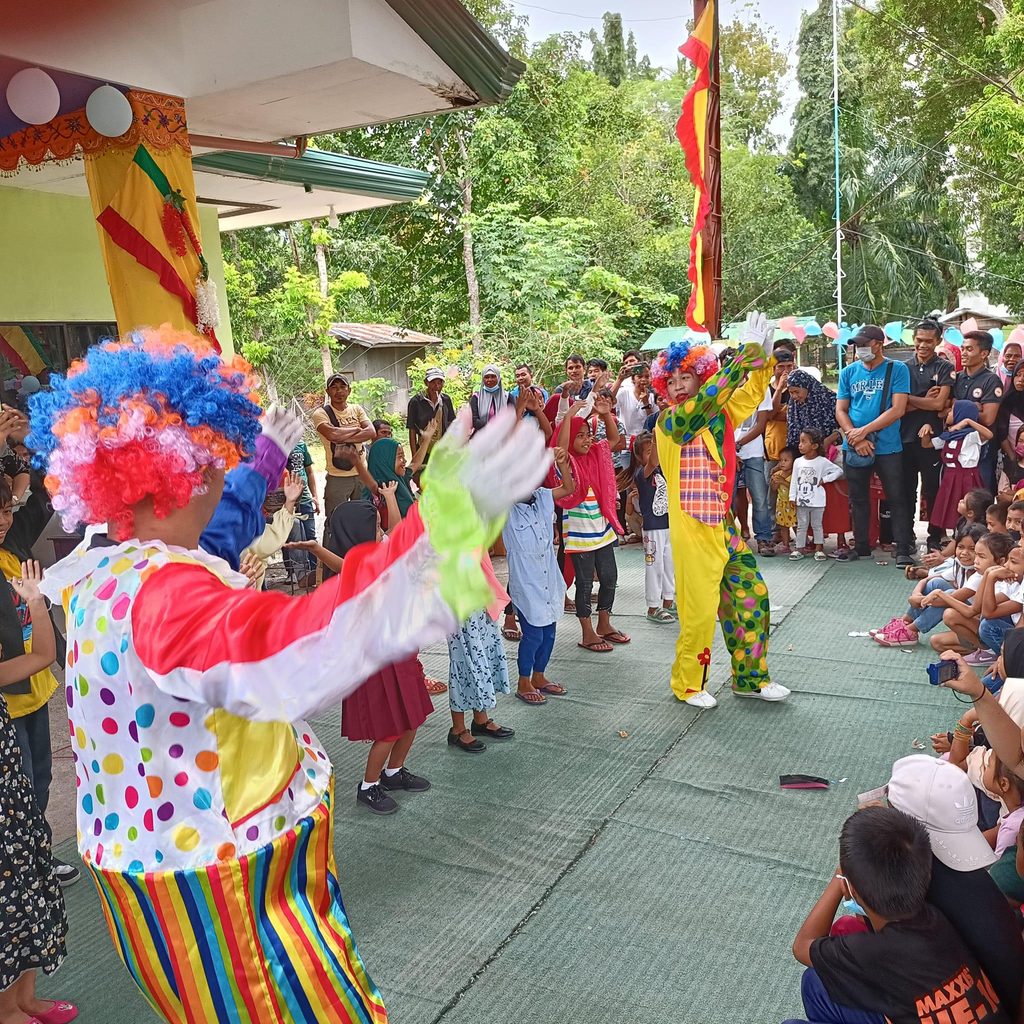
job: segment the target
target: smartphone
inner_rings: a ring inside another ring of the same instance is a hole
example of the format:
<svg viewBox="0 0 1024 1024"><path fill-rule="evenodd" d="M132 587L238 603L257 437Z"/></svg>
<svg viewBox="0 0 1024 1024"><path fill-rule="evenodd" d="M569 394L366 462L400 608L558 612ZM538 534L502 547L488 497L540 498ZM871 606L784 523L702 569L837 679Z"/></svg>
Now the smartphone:
<svg viewBox="0 0 1024 1024"><path fill-rule="evenodd" d="M927 667L930 685L940 685L946 682L959 677L960 671L958 662L952 660L929 664Z"/></svg>

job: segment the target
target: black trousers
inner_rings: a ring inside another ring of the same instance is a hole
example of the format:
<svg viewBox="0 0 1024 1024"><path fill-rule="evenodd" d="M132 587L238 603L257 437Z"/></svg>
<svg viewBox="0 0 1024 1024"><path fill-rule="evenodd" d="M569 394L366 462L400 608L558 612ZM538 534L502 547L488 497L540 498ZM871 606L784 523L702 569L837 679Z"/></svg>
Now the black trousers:
<svg viewBox="0 0 1024 1024"><path fill-rule="evenodd" d="M893 532L897 555L913 555L914 548L913 535L906 512L905 495L902 477L902 453L876 456L872 466L862 468L846 465L845 472L848 484L850 509L855 538L855 546L860 554L869 554L871 549L869 537L870 517L870 486L872 474L877 474L882 484L892 512Z"/></svg>
<svg viewBox="0 0 1024 1024"><path fill-rule="evenodd" d="M595 572L600 586L598 597L597 611L612 612L617 581L617 566L614 544L609 544L597 550L580 553L572 553L571 557L575 572L576 594L576 614L578 618L588 618L592 615L591 600L592 582Z"/></svg>
<svg viewBox="0 0 1024 1024"><path fill-rule="evenodd" d="M939 485L941 464L937 449L924 449L916 438L905 443L901 458L902 462L906 524L908 530L912 535L918 506L918 479L920 476L921 490L929 519ZM944 535L945 531L940 527L932 526L929 522L928 535L930 541L936 541Z"/></svg>

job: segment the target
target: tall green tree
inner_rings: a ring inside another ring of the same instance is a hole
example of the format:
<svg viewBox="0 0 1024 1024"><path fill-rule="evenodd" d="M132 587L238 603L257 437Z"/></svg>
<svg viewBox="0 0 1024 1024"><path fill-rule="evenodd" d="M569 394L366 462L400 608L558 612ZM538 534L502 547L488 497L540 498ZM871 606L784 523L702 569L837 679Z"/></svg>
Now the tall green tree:
<svg viewBox="0 0 1024 1024"><path fill-rule="evenodd" d="M759 15L755 12L747 21L737 17L721 27L720 40L722 133L726 144L747 146L754 152L773 149L778 141L771 128L772 123L782 110L784 77L788 70L788 58L775 35L766 29Z"/></svg>

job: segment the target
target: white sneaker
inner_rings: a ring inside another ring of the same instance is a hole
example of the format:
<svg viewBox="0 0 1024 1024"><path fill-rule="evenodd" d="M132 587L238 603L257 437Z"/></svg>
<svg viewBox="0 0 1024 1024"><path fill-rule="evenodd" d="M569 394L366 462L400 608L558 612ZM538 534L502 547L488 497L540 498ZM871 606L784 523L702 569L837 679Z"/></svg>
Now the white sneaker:
<svg viewBox="0 0 1024 1024"><path fill-rule="evenodd" d="M691 706L703 709L708 709L716 707L718 703L715 697L705 690L702 690L686 698L684 702Z"/></svg>
<svg viewBox="0 0 1024 1024"><path fill-rule="evenodd" d="M772 682L768 684L758 691L738 691L733 688L733 696L747 698L757 698L769 702L778 702L786 700L792 691L780 684Z"/></svg>

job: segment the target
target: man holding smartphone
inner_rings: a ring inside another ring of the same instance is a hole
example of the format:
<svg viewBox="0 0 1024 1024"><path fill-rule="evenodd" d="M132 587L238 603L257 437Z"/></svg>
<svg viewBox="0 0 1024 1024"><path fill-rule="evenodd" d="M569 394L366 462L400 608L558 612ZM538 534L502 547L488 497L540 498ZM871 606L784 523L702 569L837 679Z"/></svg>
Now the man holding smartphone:
<svg viewBox="0 0 1024 1024"><path fill-rule="evenodd" d="M612 395L616 402L617 415L624 425L626 436L630 441L643 431L646 420L657 409L651 386L651 374L649 364L641 362L628 367L623 366L612 390Z"/></svg>

